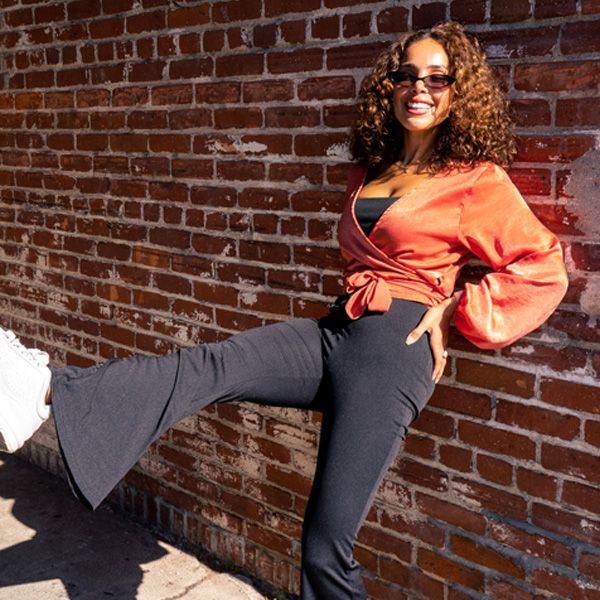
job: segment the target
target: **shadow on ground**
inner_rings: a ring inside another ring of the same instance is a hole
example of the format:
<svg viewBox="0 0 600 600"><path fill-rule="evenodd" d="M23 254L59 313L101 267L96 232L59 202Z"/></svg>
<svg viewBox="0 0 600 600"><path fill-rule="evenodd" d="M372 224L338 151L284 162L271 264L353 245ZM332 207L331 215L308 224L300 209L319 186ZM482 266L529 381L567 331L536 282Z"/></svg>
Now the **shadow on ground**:
<svg viewBox="0 0 600 600"><path fill-rule="evenodd" d="M161 558L167 553L157 540L148 535L140 535L140 528L106 509L91 513L71 497L66 484L38 468L23 463L20 459L0 453L0 598L24 598L29 584L45 582L46 593L57 593L56 597L74 599L112 597L125 600L135 599L144 575L143 565ZM6 587L26 586L9 592Z"/></svg>

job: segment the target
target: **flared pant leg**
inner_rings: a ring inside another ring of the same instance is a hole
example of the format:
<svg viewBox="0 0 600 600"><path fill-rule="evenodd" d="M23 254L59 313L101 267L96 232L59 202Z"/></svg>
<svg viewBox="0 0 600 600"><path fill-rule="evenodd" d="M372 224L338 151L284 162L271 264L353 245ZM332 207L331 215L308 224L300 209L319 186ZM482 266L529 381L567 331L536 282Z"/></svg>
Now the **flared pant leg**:
<svg viewBox="0 0 600 600"><path fill-rule="evenodd" d="M316 407L317 392L322 379L322 348L320 330L314 319L299 319L239 333L220 343L201 344L167 355L154 357L142 356L111 360L97 367L85 368L69 367L55 370L52 375L52 403L59 441L72 487L79 498L89 507L96 508L141 456L148 446L170 427L184 417L195 413L210 403L234 400L252 400L271 405L305 408Z"/></svg>

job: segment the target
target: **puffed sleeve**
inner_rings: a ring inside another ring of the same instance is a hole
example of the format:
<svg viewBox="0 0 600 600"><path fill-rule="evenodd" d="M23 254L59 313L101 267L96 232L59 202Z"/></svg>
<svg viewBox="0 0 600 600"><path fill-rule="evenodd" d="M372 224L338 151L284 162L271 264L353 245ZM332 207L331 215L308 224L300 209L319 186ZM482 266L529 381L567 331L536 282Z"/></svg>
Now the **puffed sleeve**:
<svg viewBox="0 0 600 600"><path fill-rule="evenodd" d="M459 227L459 240L475 255L491 266L495 272L487 274L477 285L467 283L459 299L454 316L454 322L459 332L478 347L488 349L504 347L540 326L556 308L565 294L568 284L561 246L556 236L536 218L504 170L496 165L487 165L466 196L462 209Z"/></svg>

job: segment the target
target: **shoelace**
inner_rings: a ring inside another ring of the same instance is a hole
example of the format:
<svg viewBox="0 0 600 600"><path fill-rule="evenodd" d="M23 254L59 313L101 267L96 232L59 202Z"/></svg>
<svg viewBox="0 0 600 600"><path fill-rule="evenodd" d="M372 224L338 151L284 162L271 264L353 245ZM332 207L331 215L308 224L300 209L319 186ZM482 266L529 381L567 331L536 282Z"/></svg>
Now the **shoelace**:
<svg viewBox="0 0 600 600"><path fill-rule="evenodd" d="M32 360L39 366L47 366L49 362L49 356L47 353L37 349L29 349L24 346L12 330L2 330L9 343L13 348L25 358Z"/></svg>

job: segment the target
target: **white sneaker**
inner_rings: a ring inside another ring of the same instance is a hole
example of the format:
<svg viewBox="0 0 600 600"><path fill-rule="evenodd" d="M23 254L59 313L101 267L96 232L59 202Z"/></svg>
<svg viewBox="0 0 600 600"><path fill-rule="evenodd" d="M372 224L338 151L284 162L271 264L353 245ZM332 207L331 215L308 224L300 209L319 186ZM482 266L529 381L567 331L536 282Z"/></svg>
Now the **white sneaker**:
<svg viewBox="0 0 600 600"><path fill-rule="evenodd" d="M26 349L12 331L0 329L0 449L12 453L21 447L35 432L50 415L50 406L44 402L50 383L51 373L48 367L49 358L47 353L34 349Z"/></svg>

